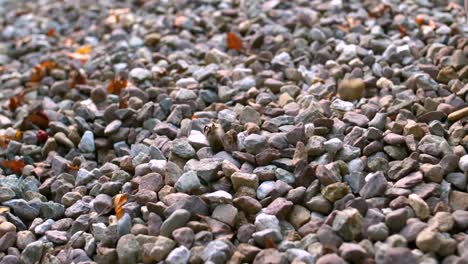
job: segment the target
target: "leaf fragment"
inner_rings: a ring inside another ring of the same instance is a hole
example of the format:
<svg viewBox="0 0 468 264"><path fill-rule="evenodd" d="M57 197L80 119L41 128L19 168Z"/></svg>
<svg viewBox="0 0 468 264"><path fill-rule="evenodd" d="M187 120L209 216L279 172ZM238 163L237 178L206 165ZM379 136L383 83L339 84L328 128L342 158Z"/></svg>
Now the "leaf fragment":
<svg viewBox="0 0 468 264"><path fill-rule="evenodd" d="M229 49L233 49L240 52L243 46L241 38L236 34L232 32L228 32L227 35L227 48Z"/></svg>
<svg viewBox="0 0 468 264"><path fill-rule="evenodd" d="M114 198L113 205L114 203L114 208L117 218L118 219L119 219L124 215L123 206L127 201L128 200L128 196L126 194L120 193L122 194L117 194Z"/></svg>
<svg viewBox="0 0 468 264"><path fill-rule="evenodd" d="M24 160L5 160L2 162L2 166L9 169L15 174L21 174L25 164Z"/></svg>

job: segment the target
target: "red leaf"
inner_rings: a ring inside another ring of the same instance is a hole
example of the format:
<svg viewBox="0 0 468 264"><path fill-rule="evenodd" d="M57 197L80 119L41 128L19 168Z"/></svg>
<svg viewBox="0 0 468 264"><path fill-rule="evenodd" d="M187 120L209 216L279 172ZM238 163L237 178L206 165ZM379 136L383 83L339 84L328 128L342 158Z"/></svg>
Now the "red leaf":
<svg viewBox="0 0 468 264"><path fill-rule="evenodd" d="M121 91L127 86L127 80L123 79L124 80L114 79L109 83L109 84L107 87L108 92L116 95L120 95Z"/></svg>
<svg viewBox="0 0 468 264"><path fill-rule="evenodd" d="M5 160L2 162L2 166L11 170L13 173L18 174L22 173L22 171L25 165L25 162L22 160L13 160L7 161L9 160Z"/></svg>
<svg viewBox="0 0 468 264"><path fill-rule="evenodd" d="M17 108L17 107L23 103L24 94L22 93L19 94L14 96L9 99L9 107L10 111L14 112Z"/></svg>
<svg viewBox="0 0 468 264"><path fill-rule="evenodd" d="M22 126L23 130L27 130L23 128L28 128L36 126L43 130L48 128L49 126L49 119L47 115L40 111L38 111L29 115L25 118L24 119L21 125Z"/></svg>
<svg viewBox="0 0 468 264"><path fill-rule="evenodd" d="M229 49L233 49L237 51L239 51L241 50L243 46L242 41L236 34L232 32L228 32L227 35L227 48Z"/></svg>

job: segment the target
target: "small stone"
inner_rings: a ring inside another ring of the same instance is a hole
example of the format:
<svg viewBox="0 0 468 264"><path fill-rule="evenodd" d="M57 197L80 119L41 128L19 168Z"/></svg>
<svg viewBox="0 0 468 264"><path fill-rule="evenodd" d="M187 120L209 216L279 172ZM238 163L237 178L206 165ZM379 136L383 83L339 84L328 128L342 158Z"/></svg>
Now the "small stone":
<svg viewBox="0 0 468 264"><path fill-rule="evenodd" d="M361 246L357 244L349 243L344 243L340 246L339 250L341 257L345 260L353 263L357 263L364 259L366 257L367 253L365 249Z"/></svg>
<svg viewBox="0 0 468 264"><path fill-rule="evenodd" d="M216 207L213 212L212 215L213 218L218 220L231 226L232 228L235 224L235 223L238 212L237 208L229 204L221 204Z"/></svg>
<svg viewBox="0 0 468 264"><path fill-rule="evenodd" d="M413 193L409 195L408 200L409 205L411 206L418 217L422 220L426 220L431 214L429 208L429 207L425 201L420 197L416 194Z"/></svg>
<svg viewBox="0 0 468 264"><path fill-rule="evenodd" d="M341 182L336 182L338 183L333 183L326 186L321 192L322 196L324 197L331 202L334 202L340 199L344 196L349 192L349 188L346 184Z"/></svg>
<svg viewBox="0 0 468 264"><path fill-rule="evenodd" d="M440 234L434 230L430 228L426 228L421 232L418 235L416 239L416 245L421 251L426 252L437 252L439 249L441 245L440 240Z"/></svg>
<svg viewBox="0 0 468 264"><path fill-rule="evenodd" d="M310 219L310 211L306 208L300 205L294 205L291 210L287 218L290 223L297 229L298 229Z"/></svg>
<svg viewBox="0 0 468 264"><path fill-rule="evenodd" d="M165 260L165 263L170 264L184 264L188 263L191 254L190 251L185 247L183 245L172 250L169 254Z"/></svg>
<svg viewBox="0 0 468 264"><path fill-rule="evenodd" d="M363 223L363 219L358 210L353 208L348 208L342 211L338 211L333 222L332 226L333 230L339 234L345 241L350 241L354 240L357 236L361 234Z"/></svg>
<svg viewBox="0 0 468 264"><path fill-rule="evenodd" d="M384 254L383 256L383 260L382 264L408 263L416 263L417 261L416 257L413 255L410 249L402 247L391 247L386 249Z"/></svg>
<svg viewBox="0 0 468 264"><path fill-rule="evenodd" d="M260 125L260 115L256 110L249 106L245 106L247 107L244 107L239 116L239 120L241 124L252 123L259 125Z"/></svg>
<svg viewBox="0 0 468 264"><path fill-rule="evenodd" d="M166 257L176 245L175 241L171 239L164 236L158 236L150 252L150 257L157 262L164 260Z"/></svg>
<svg viewBox="0 0 468 264"><path fill-rule="evenodd" d="M133 79L137 81L141 82L152 77L152 75L151 71L148 70L143 68L135 68L130 71L129 76Z"/></svg>
<svg viewBox="0 0 468 264"><path fill-rule="evenodd" d="M465 155L461 157L459 161L459 166L460 170L461 170L466 173L468 172L468 155Z"/></svg>
<svg viewBox="0 0 468 264"><path fill-rule="evenodd" d="M188 141L183 139L175 139L172 143L172 152L178 156L182 158L188 159L194 157L196 153L194 148L190 145Z"/></svg>
<svg viewBox="0 0 468 264"><path fill-rule="evenodd" d="M182 227L189 221L190 217L190 212L184 209L179 209L175 211L163 222L163 223L161 227L161 235L166 237L170 237L172 236L172 232L178 228Z"/></svg>
<svg viewBox="0 0 468 264"><path fill-rule="evenodd" d="M346 79L348 80L343 80L339 83L338 87L337 92L340 98L347 101L351 101L360 99L363 95L365 88L365 84L363 80L361 79Z"/></svg>
<svg viewBox="0 0 468 264"><path fill-rule="evenodd" d="M85 131L82 137L78 146L78 147L82 152L89 153L93 153L95 150L94 134L90 131Z"/></svg>
<svg viewBox="0 0 468 264"><path fill-rule="evenodd" d="M241 187L249 187L253 189L257 189L259 184L258 176L256 174L252 174L239 172L236 172L232 174L231 179L233 186L234 189L237 190Z"/></svg>
<svg viewBox="0 0 468 264"><path fill-rule="evenodd" d="M378 173L371 174L366 177L366 182L365 184L359 192L360 196L366 199L374 197L383 196L387 188L387 181L385 177L382 172L376 172Z"/></svg>

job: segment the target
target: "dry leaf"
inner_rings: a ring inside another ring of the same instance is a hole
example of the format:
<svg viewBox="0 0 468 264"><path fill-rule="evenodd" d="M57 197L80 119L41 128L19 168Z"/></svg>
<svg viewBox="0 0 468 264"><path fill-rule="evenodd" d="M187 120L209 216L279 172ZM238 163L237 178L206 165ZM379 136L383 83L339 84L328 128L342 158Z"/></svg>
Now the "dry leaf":
<svg viewBox="0 0 468 264"><path fill-rule="evenodd" d="M399 30L400 36L403 37L407 35L407 30L405 26L401 25L400 24L398 28Z"/></svg>
<svg viewBox="0 0 468 264"><path fill-rule="evenodd" d="M127 86L127 80L123 79L124 80L114 79L109 83L109 84L107 87L108 92L116 95L120 95L121 91Z"/></svg>
<svg viewBox="0 0 468 264"><path fill-rule="evenodd" d="M72 71L70 75L71 79L70 84L70 89L71 89L75 88L77 84L81 85L86 84L87 80L86 81L86 77L82 71L75 70L73 71Z"/></svg>
<svg viewBox="0 0 468 264"><path fill-rule="evenodd" d="M424 15L420 14L418 14L415 19L415 21L417 25L421 25L425 23L425 19L426 20Z"/></svg>
<svg viewBox="0 0 468 264"><path fill-rule="evenodd" d="M73 165L67 164L68 169L71 170L76 171L80 168L79 167L78 165Z"/></svg>
<svg viewBox="0 0 468 264"><path fill-rule="evenodd" d="M122 206L127 202L128 198L129 197L125 194L117 194L114 198L113 205L114 203L114 208L117 218L118 219L120 219L124 214Z"/></svg>
<svg viewBox="0 0 468 264"><path fill-rule="evenodd" d="M75 53L82 54L82 55L89 54L91 52L92 46L90 45L85 45L81 47L76 50Z"/></svg>
<svg viewBox="0 0 468 264"><path fill-rule="evenodd" d="M0 147L6 149L10 140L9 138L3 135L0 135Z"/></svg>
<svg viewBox="0 0 468 264"><path fill-rule="evenodd" d="M55 29L51 28L47 30L47 36L50 37L54 37L56 32Z"/></svg>
<svg viewBox="0 0 468 264"><path fill-rule="evenodd" d="M34 126L38 127L41 129L47 129L49 126L49 119L47 115L40 111L38 111L29 115L25 118L24 119L21 125L22 129L25 130L32 127L34 128Z"/></svg>
<svg viewBox="0 0 468 264"><path fill-rule="evenodd" d="M87 62L90 57L90 55L88 54L72 53L68 53L66 54L69 58L78 60L83 64Z"/></svg>
<svg viewBox="0 0 468 264"><path fill-rule="evenodd" d="M34 67L33 71L31 75L30 82L37 83L35 82L39 82L53 69L58 68L58 64L57 64L53 61L45 61L35 66Z"/></svg>
<svg viewBox="0 0 468 264"><path fill-rule="evenodd" d="M17 95L14 96L9 99L9 110L13 112L17 109L17 107L21 105L23 102L24 97L24 93L22 92Z"/></svg>
<svg viewBox="0 0 468 264"><path fill-rule="evenodd" d="M241 50L243 46L242 41L236 34L232 32L228 32L227 35L227 48L229 49L233 49L237 51L239 51Z"/></svg>
<svg viewBox="0 0 468 264"><path fill-rule="evenodd" d="M2 166L9 169L15 174L21 174L23 169L25 165L25 162L22 160L13 160L7 161L9 160L5 160L2 162Z"/></svg>
<svg viewBox="0 0 468 264"><path fill-rule="evenodd" d="M23 136L23 132L21 130L17 130L15 133L15 138L17 141L21 140Z"/></svg>

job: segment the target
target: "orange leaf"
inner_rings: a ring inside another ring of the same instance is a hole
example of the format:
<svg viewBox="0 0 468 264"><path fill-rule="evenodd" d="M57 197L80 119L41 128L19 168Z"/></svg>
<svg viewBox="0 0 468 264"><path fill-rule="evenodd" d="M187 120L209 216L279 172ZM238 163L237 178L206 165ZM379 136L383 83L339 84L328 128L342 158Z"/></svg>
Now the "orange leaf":
<svg viewBox="0 0 468 264"><path fill-rule="evenodd" d="M415 19L416 24L421 25L425 23L425 16L421 14L418 14Z"/></svg>
<svg viewBox="0 0 468 264"><path fill-rule="evenodd" d="M127 202L128 198L129 197L125 194L117 194L114 199L113 203L114 205L114 209L118 220L119 219L123 216L124 213L122 208L125 203Z"/></svg>
<svg viewBox="0 0 468 264"><path fill-rule="evenodd" d="M23 132L21 130L17 130L15 133L15 139L19 141L20 140L21 140L23 136Z"/></svg>
<svg viewBox="0 0 468 264"><path fill-rule="evenodd" d="M9 169L14 173L16 174L20 174L22 171L25 165L25 162L22 160L11 160L9 161L5 160L2 162L2 166Z"/></svg>
<svg viewBox="0 0 468 264"><path fill-rule="evenodd" d="M45 75L46 75L45 71L42 67L38 66L34 66L33 72L32 73L30 79L31 82L40 82Z"/></svg>
<svg viewBox="0 0 468 264"><path fill-rule="evenodd" d="M75 53L77 53L83 55L89 54L91 52L92 46L90 45L85 45L81 47L76 50Z"/></svg>
<svg viewBox="0 0 468 264"><path fill-rule="evenodd" d="M128 108L128 99L126 98L121 98L119 102L119 108L122 109Z"/></svg>
<svg viewBox="0 0 468 264"><path fill-rule="evenodd" d="M55 33L55 29L51 28L49 30L48 28L47 35L49 37L54 37L56 32Z"/></svg>
<svg viewBox="0 0 468 264"><path fill-rule="evenodd" d="M40 82L44 76L48 73L53 69L58 68L58 64L53 61L44 61L38 65L34 66L33 72L32 72L30 81L33 82Z"/></svg>
<svg viewBox="0 0 468 264"><path fill-rule="evenodd" d="M236 34L232 32L228 32L227 35L227 48L229 49L233 49L237 51L239 51L241 50L243 46L242 41Z"/></svg>
<svg viewBox="0 0 468 264"><path fill-rule="evenodd" d="M0 147L6 149L8 146L8 144L10 140L7 136L1 135L0 136Z"/></svg>
<svg viewBox="0 0 468 264"><path fill-rule="evenodd" d="M85 63L86 63L90 56L89 54L72 53L67 53L67 56L71 58L71 59L75 59L80 61L80 62L84 64Z"/></svg>
<svg viewBox="0 0 468 264"><path fill-rule="evenodd" d="M9 99L9 107L10 111L14 112L17 108L17 107L23 103L24 94L22 93L19 94L14 96Z"/></svg>
<svg viewBox="0 0 468 264"><path fill-rule="evenodd" d="M75 171L79 169L79 166L77 165L73 165L67 164L67 166L70 170L74 170Z"/></svg>
<svg viewBox="0 0 468 264"><path fill-rule="evenodd" d="M400 34L401 37L406 36L407 32L406 26L405 28L403 25L399 25L399 29L398 27Z"/></svg>
<svg viewBox="0 0 468 264"><path fill-rule="evenodd" d="M87 81L85 76L82 72L78 71L74 71L70 74L71 79L70 86L71 89L75 88L77 84L83 85L81 84L86 84Z"/></svg>
<svg viewBox="0 0 468 264"><path fill-rule="evenodd" d="M127 86L127 80L123 79L124 80L114 79L109 83L109 84L107 87L108 92L116 95L120 95L121 91Z"/></svg>
<svg viewBox="0 0 468 264"><path fill-rule="evenodd" d="M25 127L27 128L32 126L33 125L37 126L38 127L43 130L48 128L49 126L49 119L47 115L46 116L43 112L37 111L39 112L35 112L29 115L25 118L24 119L21 125L21 127Z"/></svg>

